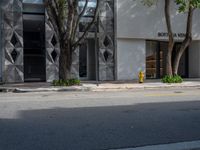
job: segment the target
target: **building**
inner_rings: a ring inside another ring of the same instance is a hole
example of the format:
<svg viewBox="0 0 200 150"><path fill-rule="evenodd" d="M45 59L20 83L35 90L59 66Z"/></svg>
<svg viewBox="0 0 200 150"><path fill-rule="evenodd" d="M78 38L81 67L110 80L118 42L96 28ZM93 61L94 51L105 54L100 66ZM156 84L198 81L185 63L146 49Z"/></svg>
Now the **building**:
<svg viewBox="0 0 200 150"><path fill-rule="evenodd" d="M139 70L145 70L147 78L160 78L164 73L163 68L165 61L164 56L166 55L167 43L168 40L164 14L164 1L159 1L155 6L151 7L144 6L140 1L135 1L129 0L123 1L117 0L116 23L116 42L117 44L116 49L117 57L116 61L117 71L116 70L117 79L121 80L128 79L137 78L137 74ZM198 19L200 16L200 11L196 9L194 13L193 24L193 41L191 45L183 56L180 65L179 70L179 74L185 77L200 77L200 66L199 62L200 42L200 20ZM186 24L187 14L179 14L177 11L178 6L176 6L172 1L171 11L172 27L176 43L174 52L176 52L176 49L180 46L180 42L183 40L186 29Z"/></svg>
<svg viewBox="0 0 200 150"><path fill-rule="evenodd" d="M145 6L138 0L100 0L100 12L98 21L88 34L85 41L73 54L72 73L72 77L84 80L128 80L137 79L138 71L146 71L146 78L160 78L164 73L164 67L167 44L167 34L163 9L164 1L159 1L156 6L149 7ZM0 3L1 8L0 15L1 30L0 35L0 79L4 82L14 82L43 81L50 82L58 78L59 64L59 43L54 33L53 27L49 20L42 0L1 0ZM200 19L200 11L196 10L194 14L193 27L193 41L191 45L182 57L178 73L184 77L200 77ZM181 14L177 13L176 5L172 3L172 24L176 43L174 53L180 45L181 40L184 38L186 25L186 14ZM85 24L91 20L91 13L95 6L95 0L90 0L88 9L83 17L79 26L80 35ZM84 0L80 0L80 8Z"/></svg>

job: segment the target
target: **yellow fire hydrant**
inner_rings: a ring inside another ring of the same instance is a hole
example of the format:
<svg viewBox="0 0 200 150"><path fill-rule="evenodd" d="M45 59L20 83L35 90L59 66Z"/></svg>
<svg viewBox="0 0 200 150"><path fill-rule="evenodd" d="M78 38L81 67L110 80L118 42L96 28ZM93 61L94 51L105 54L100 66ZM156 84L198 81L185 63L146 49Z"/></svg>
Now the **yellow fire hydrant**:
<svg viewBox="0 0 200 150"><path fill-rule="evenodd" d="M144 83L144 72L140 71L138 75L139 81L139 83Z"/></svg>

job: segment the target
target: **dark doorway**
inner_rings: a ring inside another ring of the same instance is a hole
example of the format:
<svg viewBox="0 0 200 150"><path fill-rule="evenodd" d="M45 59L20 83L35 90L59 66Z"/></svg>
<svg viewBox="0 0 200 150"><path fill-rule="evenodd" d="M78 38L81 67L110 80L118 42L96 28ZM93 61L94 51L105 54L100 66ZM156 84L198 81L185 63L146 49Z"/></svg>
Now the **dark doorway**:
<svg viewBox="0 0 200 150"><path fill-rule="evenodd" d="M149 41L147 41L146 44L146 78L150 79L161 78L163 77L163 69L164 57L163 59L164 52L167 47L167 43L165 42Z"/></svg>
<svg viewBox="0 0 200 150"><path fill-rule="evenodd" d="M168 42L162 41L146 41L146 78L153 79L157 78L161 78L166 74L165 69L166 58L168 46ZM188 57L188 49L187 49L182 56L180 62L178 72L179 75L187 79L189 70L188 67L189 62ZM181 45L181 43L177 43L179 42L175 43L174 48L172 55L172 59L173 61L174 57Z"/></svg>
<svg viewBox="0 0 200 150"><path fill-rule="evenodd" d="M189 74L189 68L188 66L189 62L188 47L185 52L183 54L180 61L178 71L178 75L179 75L184 78L188 78ZM172 55L172 59L174 60L175 55L180 48L181 47L181 43L175 43L174 48Z"/></svg>
<svg viewBox="0 0 200 150"><path fill-rule="evenodd" d="M23 24L24 48L24 77L25 81L44 81L46 80L46 76L45 51L45 30L44 15L32 14L24 14L23 17Z"/></svg>
<svg viewBox="0 0 200 150"><path fill-rule="evenodd" d="M95 50L95 39L87 39L87 41L80 46L79 61L79 74L81 79L84 80L96 80L96 67Z"/></svg>

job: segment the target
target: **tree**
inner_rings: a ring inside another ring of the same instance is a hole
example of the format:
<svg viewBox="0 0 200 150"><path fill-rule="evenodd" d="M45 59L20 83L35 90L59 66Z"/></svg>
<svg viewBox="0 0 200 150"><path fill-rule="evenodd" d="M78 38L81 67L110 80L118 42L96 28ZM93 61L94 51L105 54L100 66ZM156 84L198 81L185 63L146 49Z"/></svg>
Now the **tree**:
<svg viewBox="0 0 200 150"><path fill-rule="evenodd" d="M174 60L172 60L172 54L174 46L174 38L171 23L170 10L170 6L171 0L165 0L165 17L167 28L169 42L168 45L165 68L166 75L177 75L178 73L178 69L180 61L181 58L184 52L191 43L192 41L192 29L193 13L195 9L200 8L200 0L175 0L176 3L179 7L179 12L181 13L185 13L186 11L188 15L187 18L186 36L185 37L181 44L181 46L177 53L176 52ZM158 0L142 0L143 3L149 6L153 5Z"/></svg>
<svg viewBox="0 0 200 150"><path fill-rule="evenodd" d="M172 28L171 22L170 11L170 6L171 0L165 0L165 18L167 27L168 35L168 39L169 39L167 52L165 68L166 75L168 75L172 76L172 54L174 46L174 38Z"/></svg>
<svg viewBox="0 0 200 150"><path fill-rule="evenodd" d="M187 12L187 20L186 35L182 43L181 42L181 46L177 53L176 52L175 58L173 64L173 74L176 75L178 74L178 69L180 60L183 54L187 48L191 44L192 40L192 27L193 17L193 13L195 9L200 8L200 0L176 0L177 5L179 5L179 12Z"/></svg>
<svg viewBox="0 0 200 150"><path fill-rule="evenodd" d="M166 69L165 71L166 75L170 75L171 77L172 73L172 53L174 45L174 38L172 28L171 22L170 11L171 0L165 0L165 4L164 5L165 9L164 10L165 14L166 26L167 26L168 38L169 42L168 43L168 48L166 54L167 52L166 59L166 63L164 68ZM151 6L155 4L159 0L142 0L142 2L144 5Z"/></svg>
<svg viewBox="0 0 200 150"><path fill-rule="evenodd" d="M65 80L69 79L70 77L71 68L72 62L72 57L73 51L75 51L85 37L89 30L95 22L98 15L99 0L97 0L94 12L94 15L91 22L86 26L82 35L80 37L78 34L79 23L82 16L84 16L88 6L89 0L83 0L81 1L85 3L84 4L81 10L78 4L80 0L46 0L45 3L48 15L49 15L50 22L51 22L54 28L55 32L60 44L60 48L59 67L59 78Z"/></svg>

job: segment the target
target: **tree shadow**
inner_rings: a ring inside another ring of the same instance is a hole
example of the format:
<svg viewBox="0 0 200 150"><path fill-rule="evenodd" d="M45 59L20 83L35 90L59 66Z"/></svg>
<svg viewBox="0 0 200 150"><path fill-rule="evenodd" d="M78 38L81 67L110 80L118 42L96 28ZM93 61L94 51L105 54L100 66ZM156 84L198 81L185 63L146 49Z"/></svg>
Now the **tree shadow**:
<svg viewBox="0 0 200 150"><path fill-rule="evenodd" d="M58 108L35 110L30 110L20 111L18 115L19 119L0 119L0 149L3 150L95 150L117 148L132 147L168 143L187 141L200 140L200 102L196 101L190 102L181 102L140 104L129 106L98 107L84 108Z"/></svg>

